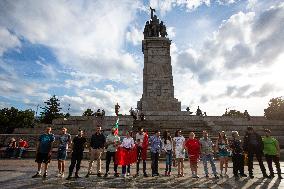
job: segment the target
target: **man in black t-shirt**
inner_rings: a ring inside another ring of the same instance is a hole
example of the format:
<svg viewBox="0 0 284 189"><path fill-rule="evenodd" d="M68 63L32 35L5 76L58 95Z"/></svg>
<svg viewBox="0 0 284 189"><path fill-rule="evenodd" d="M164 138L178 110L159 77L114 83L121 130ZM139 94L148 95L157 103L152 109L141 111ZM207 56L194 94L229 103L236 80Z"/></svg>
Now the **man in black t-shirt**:
<svg viewBox="0 0 284 189"><path fill-rule="evenodd" d="M80 168L81 161L83 158L83 153L86 141L86 139L87 138L83 137L83 131L79 129L78 134L73 140L72 144L72 148L71 163L69 169L69 174L67 178L68 181L72 176L73 171L75 166L76 166L75 178L79 178L78 172Z"/></svg>
<svg viewBox="0 0 284 189"><path fill-rule="evenodd" d="M256 157L258 162L262 173L264 178L268 178L270 177L266 174L266 170L264 166L262 158L263 150L263 144L261 136L255 132L253 128L249 126L248 128L247 126L247 131L244 137L244 141L243 146L244 151L248 154L248 169L250 178L254 178L253 173L253 160L254 154Z"/></svg>
<svg viewBox="0 0 284 189"><path fill-rule="evenodd" d="M97 176L99 177L103 176L101 174L101 157L104 150L104 146L105 146L106 139L102 132L101 131L101 127L99 126L97 126L96 131L92 136L91 138L89 152L90 150L90 160L89 165L88 172L86 176L88 178L91 173L94 160L98 161L97 162Z"/></svg>

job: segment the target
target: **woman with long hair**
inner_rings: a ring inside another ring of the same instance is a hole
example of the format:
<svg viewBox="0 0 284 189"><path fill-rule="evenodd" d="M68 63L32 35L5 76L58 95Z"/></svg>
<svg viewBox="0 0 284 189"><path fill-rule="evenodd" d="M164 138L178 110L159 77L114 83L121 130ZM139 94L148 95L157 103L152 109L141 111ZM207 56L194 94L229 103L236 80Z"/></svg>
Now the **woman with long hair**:
<svg viewBox="0 0 284 189"><path fill-rule="evenodd" d="M173 139L173 144L174 142L173 148L174 146L174 151L176 159L178 166L178 177L183 177L184 175L184 167L185 149L184 147L185 143L185 139L181 134L181 130L177 130L175 133L175 137Z"/></svg>
<svg viewBox="0 0 284 189"><path fill-rule="evenodd" d="M173 146L173 142L169 132L167 131L166 130L163 134L163 140L162 138L163 143L162 147L166 154L166 161L165 176L170 176L171 174L172 157Z"/></svg>
<svg viewBox="0 0 284 189"><path fill-rule="evenodd" d="M219 155L220 163L220 174L221 178L223 176L223 172L224 166L225 164L225 176L229 176L227 174L228 165L229 149L229 145L227 137L224 131L220 131L222 132L219 132L217 141L216 142L216 147Z"/></svg>

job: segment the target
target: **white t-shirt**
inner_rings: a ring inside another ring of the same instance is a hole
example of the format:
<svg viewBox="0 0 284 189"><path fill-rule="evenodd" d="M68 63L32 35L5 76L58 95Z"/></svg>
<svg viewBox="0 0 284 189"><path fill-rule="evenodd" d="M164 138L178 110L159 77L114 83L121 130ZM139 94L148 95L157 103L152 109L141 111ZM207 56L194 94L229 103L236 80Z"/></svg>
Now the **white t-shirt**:
<svg viewBox="0 0 284 189"><path fill-rule="evenodd" d="M121 146L125 148L132 148L134 145L134 141L132 137L128 138L124 138L122 142Z"/></svg>
<svg viewBox="0 0 284 189"><path fill-rule="evenodd" d="M180 137L174 137L173 140L175 143L175 148L183 148L183 145L185 141L185 138L182 136L178 136Z"/></svg>
<svg viewBox="0 0 284 189"><path fill-rule="evenodd" d="M141 145L142 147L142 145L144 138L144 133L141 134L137 133L136 136L136 141L140 147ZM139 142L138 143L138 141L139 141Z"/></svg>

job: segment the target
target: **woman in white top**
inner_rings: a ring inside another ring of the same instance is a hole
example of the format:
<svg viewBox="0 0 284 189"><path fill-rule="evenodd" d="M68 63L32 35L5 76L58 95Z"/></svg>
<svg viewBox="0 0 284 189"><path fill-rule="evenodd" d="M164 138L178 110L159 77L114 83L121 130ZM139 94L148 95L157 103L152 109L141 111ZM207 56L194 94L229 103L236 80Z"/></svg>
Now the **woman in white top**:
<svg viewBox="0 0 284 189"><path fill-rule="evenodd" d="M172 157L173 145L172 139L169 132L167 131L166 130L163 134L163 138L162 149L165 151L166 155L166 161L165 176L170 176L171 174Z"/></svg>
<svg viewBox="0 0 284 189"><path fill-rule="evenodd" d="M185 149L184 147L185 139L181 134L181 130L177 130L175 133L175 137L173 139L173 147L175 155L176 160L178 165L178 177L183 177L184 175L184 167Z"/></svg>
<svg viewBox="0 0 284 189"><path fill-rule="evenodd" d="M132 133L131 133L127 131L126 134L126 138L123 139L121 146L122 147L127 150L131 150L134 147L135 143L134 145L134 140L131 136ZM125 177L126 175L126 165L123 165L122 168L122 176ZM127 176L131 175L130 174L130 165L131 164L127 165Z"/></svg>

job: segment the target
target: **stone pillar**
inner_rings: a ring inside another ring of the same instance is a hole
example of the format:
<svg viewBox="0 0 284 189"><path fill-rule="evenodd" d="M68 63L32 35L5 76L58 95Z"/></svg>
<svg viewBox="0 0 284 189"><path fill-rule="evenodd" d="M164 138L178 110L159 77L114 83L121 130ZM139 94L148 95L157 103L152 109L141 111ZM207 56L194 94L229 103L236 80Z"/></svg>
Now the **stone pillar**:
<svg viewBox="0 0 284 189"><path fill-rule="evenodd" d="M141 99L138 103L138 109L145 111L181 111L181 104L174 96L174 91L172 71L170 51L171 40L167 38L163 37L147 37L142 42L142 51L144 55L143 83L143 94Z"/></svg>

